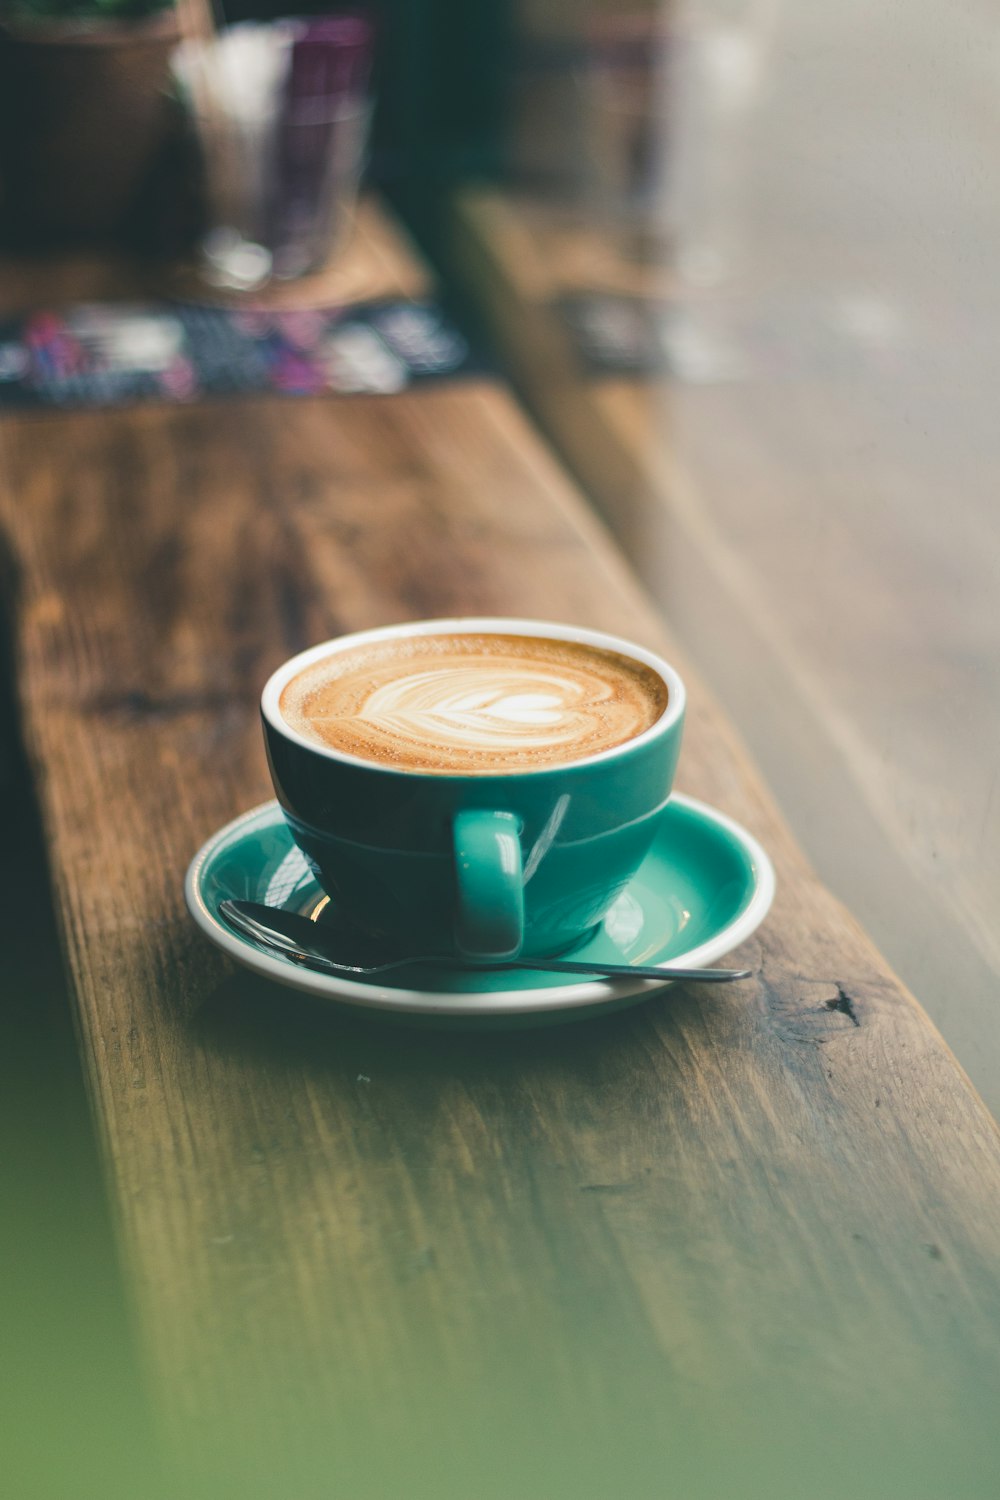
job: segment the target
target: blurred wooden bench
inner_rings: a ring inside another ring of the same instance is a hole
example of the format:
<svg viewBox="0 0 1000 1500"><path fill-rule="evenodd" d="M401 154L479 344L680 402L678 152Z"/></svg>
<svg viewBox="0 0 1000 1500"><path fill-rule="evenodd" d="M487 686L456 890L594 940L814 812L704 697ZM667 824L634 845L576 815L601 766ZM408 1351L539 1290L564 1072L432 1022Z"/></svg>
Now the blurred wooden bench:
<svg viewBox="0 0 1000 1500"><path fill-rule="evenodd" d="M702 283L673 269L685 242L682 228L671 251L564 199L476 185L459 192L452 206L453 265L493 334L529 410L587 495L607 518L628 559L720 693L824 879L848 898L933 1018L939 1021L995 1116L1000 1116L1000 1030L994 1025L1000 958L993 919L1000 893L1000 870L991 859L998 810L990 796L999 723L992 692L998 641L988 623L999 557L990 486L1000 453L992 428L972 415L989 385L979 344L969 344L960 305L937 305L926 266L899 241L892 297L856 247L843 203L836 235L813 222L765 215L718 281ZM947 528L940 525L942 488L957 496ZM932 711L940 694L961 705L957 715ZM946 373L962 364L970 397Z"/></svg>

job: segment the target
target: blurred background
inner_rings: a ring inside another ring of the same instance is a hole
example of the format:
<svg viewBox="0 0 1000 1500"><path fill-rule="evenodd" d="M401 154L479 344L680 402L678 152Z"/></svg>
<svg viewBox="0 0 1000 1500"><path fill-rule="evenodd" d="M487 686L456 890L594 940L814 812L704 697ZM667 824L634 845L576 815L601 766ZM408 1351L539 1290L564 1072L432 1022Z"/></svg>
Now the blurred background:
<svg viewBox="0 0 1000 1500"><path fill-rule="evenodd" d="M267 0L230 0L225 8L107 0L0 3L0 237L13 259L113 246L150 263L199 258L213 229L239 234L212 261L230 293L266 280L285 264L289 278L313 272L349 219L357 179L389 201L431 262L468 331L489 350L625 550L687 652L739 727L808 856L918 995L995 1114L1000 1112L1000 1030L994 1008L1000 957L1000 590L997 245L1000 241L1000 29L984 0L822 3L818 0L389 0L346 17L361 24L318 82L275 101L274 5ZM13 1163L3 1221L14 1226L8 1284L18 1289L8 1370L16 1410L58 1409L65 1448L127 1412L136 1451L124 1454L123 1494L143 1467L145 1419L134 1385L132 1348L58 961L39 957L54 945L37 820L22 806L6 859L10 890L3 1069ZM229 165L249 140L265 219L244 222L213 188L213 152ZM62 1473L59 1443L40 1458L33 1438L18 1496L79 1496ZM298 9L298 31L280 30L282 66L323 49L323 3ZM321 143L282 158L282 122L302 99L325 99L333 113L307 116ZM23 778L9 712L6 786ZM300 183L299 199L275 208L276 179ZM346 140L334 187L318 168ZM96 1324L104 1366L92 1366Z"/></svg>

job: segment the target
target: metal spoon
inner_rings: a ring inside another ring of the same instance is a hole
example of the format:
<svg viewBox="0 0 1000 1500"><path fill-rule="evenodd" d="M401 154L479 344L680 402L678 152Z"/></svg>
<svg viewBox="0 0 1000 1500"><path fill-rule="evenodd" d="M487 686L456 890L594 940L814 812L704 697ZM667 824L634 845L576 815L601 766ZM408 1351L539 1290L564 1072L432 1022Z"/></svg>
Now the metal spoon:
<svg viewBox="0 0 1000 1500"><path fill-rule="evenodd" d="M380 956L377 944L358 932L341 927L332 929L294 913L255 902L225 899L219 903L218 912L233 930L307 968L334 974L364 976L375 975L420 963L489 971L519 969L609 977L645 978L663 981L684 980L719 982L748 978L750 970L684 968L668 966L650 966L529 957L485 962L465 960L451 955L428 954L389 957Z"/></svg>

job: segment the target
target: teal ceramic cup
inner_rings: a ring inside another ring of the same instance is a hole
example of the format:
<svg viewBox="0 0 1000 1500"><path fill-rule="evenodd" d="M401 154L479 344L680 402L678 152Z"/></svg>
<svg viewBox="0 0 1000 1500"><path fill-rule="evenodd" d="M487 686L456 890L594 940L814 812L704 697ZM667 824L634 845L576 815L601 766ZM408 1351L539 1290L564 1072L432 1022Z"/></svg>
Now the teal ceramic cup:
<svg viewBox="0 0 1000 1500"><path fill-rule="evenodd" d="M450 953L482 961L562 952L587 937L632 878L651 844L670 795L683 730L685 691L677 672L653 652L616 637L560 624L498 618L424 621L344 636L297 655L278 669L265 685L261 707L266 749L275 790L291 832L325 890L344 913L397 948L416 953ZM638 661L657 673L667 687L667 705L654 724L629 741L591 756L543 768L470 775L392 768L325 746L295 730L280 714L281 691L304 669L333 654L380 641L448 633L520 635L588 645Z"/></svg>

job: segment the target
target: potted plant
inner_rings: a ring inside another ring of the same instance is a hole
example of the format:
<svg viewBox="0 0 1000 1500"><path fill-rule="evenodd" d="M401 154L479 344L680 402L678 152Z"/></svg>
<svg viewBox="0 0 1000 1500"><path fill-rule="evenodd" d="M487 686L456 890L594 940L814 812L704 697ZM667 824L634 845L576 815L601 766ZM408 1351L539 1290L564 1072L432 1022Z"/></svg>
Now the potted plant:
<svg viewBox="0 0 1000 1500"><path fill-rule="evenodd" d="M114 237L125 224L150 167L164 143L169 129L169 60L180 34L173 0L0 0L0 235L7 242Z"/></svg>

